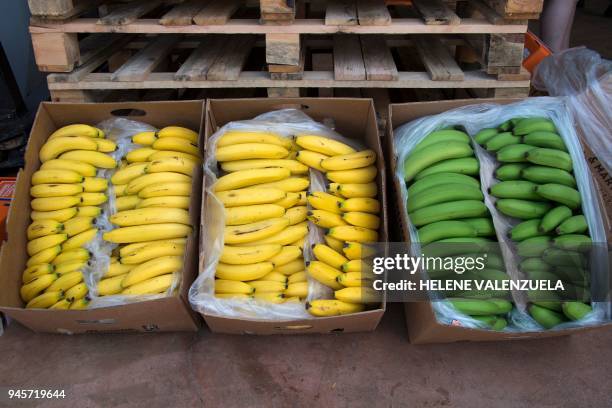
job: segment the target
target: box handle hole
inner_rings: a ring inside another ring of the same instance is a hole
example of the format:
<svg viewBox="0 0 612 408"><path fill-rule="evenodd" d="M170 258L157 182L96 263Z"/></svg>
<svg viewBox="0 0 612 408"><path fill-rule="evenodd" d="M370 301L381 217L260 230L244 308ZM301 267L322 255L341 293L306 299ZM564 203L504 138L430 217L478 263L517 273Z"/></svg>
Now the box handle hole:
<svg viewBox="0 0 612 408"><path fill-rule="evenodd" d="M112 116L125 117L141 117L146 115L146 111L139 109L118 109L111 111Z"/></svg>

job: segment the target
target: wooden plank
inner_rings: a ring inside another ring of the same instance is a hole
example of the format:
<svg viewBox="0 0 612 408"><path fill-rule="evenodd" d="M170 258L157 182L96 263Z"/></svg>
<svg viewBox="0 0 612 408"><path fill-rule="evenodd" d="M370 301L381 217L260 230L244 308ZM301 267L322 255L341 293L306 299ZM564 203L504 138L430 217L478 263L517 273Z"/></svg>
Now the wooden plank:
<svg viewBox="0 0 612 408"><path fill-rule="evenodd" d="M290 14L294 14L294 7L290 5L295 3L295 1L281 0L259 0L260 10L262 12L269 13Z"/></svg>
<svg viewBox="0 0 612 408"><path fill-rule="evenodd" d="M522 66L519 73L512 72L508 72L502 69L497 73L497 79L507 81L517 80L518 81L527 80L531 80L531 73Z"/></svg>
<svg viewBox="0 0 612 408"><path fill-rule="evenodd" d="M384 37L380 36L360 36L364 63L365 67L367 80L373 80L392 81L398 79L398 71L389 48L387 46Z"/></svg>
<svg viewBox="0 0 612 408"><path fill-rule="evenodd" d="M209 70L219 55L223 52L226 41L228 40L226 36L218 36L220 37L209 38L205 38L201 41L199 46L195 49L175 74L175 79L184 81L195 80L204 80Z"/></svg>
<svg viewBox="0 0 612 408"><path fill-rule="evenodd" d="M179 36L160 36L156 38L143 49L137 53L112 75L112 81L141 81L147 78L152 71L168 56L173 46L179 39Z"/></svg>
<svg viewBox="0 0 612 408"><path fill-rule="evenodd" d="M487 69L498 67L517 67L520 69L523 59L523 55L525 36L524 34L493 34L485 36L485 59Z"/></svg>
<svg viewBox="0 0 612 408"><path fill-rule="evenodd" d="M50 93L51 101L56 102L84 103L89 102L93 102L92 93L88 91L76 90L51 90Z"/></svg>
<svg viewBox="0 0 612 408"><path fill-rule="evenodd" d="M243 2L240 0L225 0L221 1L212 1L210 2L194 16L193 20L198 25L223 25L227 22Z"/></svg>
<svg viewBox="0 0 612 408"><path fill-rule="evenodd" d="M303 79L303 75L305 66L306 52L306 48L305 46L301 48L300 57L300 61L297 66L291 65L281 65L269 64L268 69L271 79L286 80L299 80Z"/></svg>
<svg viewBox="0 0 612 408"><path fill-rule="evenodd" d="M338 80L366 80L366 72L361 48L361 44L358 36L338 34L334 36L333 42L334 60L334 77Z"/></svg>
<svg viewBox="0 0 612 408"><path fill-rule="evenodd" d="M325 13L325 25L336 25L341 26L358 25L357 8L354 0L329 0L327 3L327 7Z"/></svg>
<svg viewBox="0 0 612 408"><path fill-rule="evenodd" d="M438 25L442 24L447 25L457 25L461 23L461 19L445 4L440 0L413 0L413 4L422 16L426 25Z"/></svg>
<svg viewBox="0 0 612 408"><path fill-rule="evenodd" d="M384 25L385 26L391 24L391 17L387 8L383 0L357 0L357 12L359 23L359 25L376 26Z"/></svg>
<svg viewBox="0 0 612 408"><path fill-rule="evenodd" d="M105 33L100 34L92 34L82 39L79 43L80 53L79 58L77 65L79 66L90 60L94 56L98 54L100 50L108 46L108 45L121 38L127 37L128 36L119 35L119 36L111 34Z"/></svg>
<svg viewBox="0 0 612 408"><path fill-rule="evenodd" d="M183 3L178 4L164 15L160 20L160 24L170 26L184 26L192 24L194 16L198 14L208 2L207 0L188 0Z"/></svg>
<svg viewBox="0 0 612 408"><path fill-rule="evenodd" d="M300 88L285 88L271 87L267 89L267 93L269 98L296 98L300 97Z"/></svg>
<svg viewBox="0 0 612 408"><path fill-rule="evenodd" d="M438 38L431 36L419 36L414 38L415 43L417 50L426 69L429 73L432 80L436 81L459 80L463 80L464 76L463 72L445 45Z"/></svg>
<svg viewBox="0 0 612 408"><path fill-rule="evenodd" d="M41 33L43 34L32 33L31 35L35 59L39 70L45 72L69 72L74 68L80 57L79 46L77 34L71 33Z"/></svg>
<svg viewBox="0 0 612 408"><path fill-rule="evenodd" d="M533 14L538 14L542 12L544 0L484 0L490 7L506 18L514 18L518 15Z"/></svg>
<svg viewBox="0 0 612 408"><path fill-rule="evenodd" d="M229 39L226 43L223 51L210 68L207 74L207 80L236 80L238 79L255 40L255 36L236 36Z"/></svg>
<svg viewBox="0 0 612 408"><path fill-rule="evenodd" d="M130 23L160 6L162 0L137 0L137 1L122 5L107 15L98 19L98 24L108 26L125 25Z"/></svg>
<svg viewBox="0 0 612 408"><path fill-rule="evenodd" d="M495 25L500 24L505 24L505 18L481 0L472 0L468 3L473 9L473 10L479 13L490 22Z"/></svg>
<svg viewBox="0 0 612 408"><path fill-rule="evenodd" d="M266 48L266 63L271 64L294 65L298 65L300 61L300 34L267 34L265 38Z"/></svg>
<svg viewBox="0 0 612 408"><path fill-rule="evenodd" d="M65 20L78 15L97 6L101 0L28 0L30 11L30 13L35 21L54 20Z"/></svg>

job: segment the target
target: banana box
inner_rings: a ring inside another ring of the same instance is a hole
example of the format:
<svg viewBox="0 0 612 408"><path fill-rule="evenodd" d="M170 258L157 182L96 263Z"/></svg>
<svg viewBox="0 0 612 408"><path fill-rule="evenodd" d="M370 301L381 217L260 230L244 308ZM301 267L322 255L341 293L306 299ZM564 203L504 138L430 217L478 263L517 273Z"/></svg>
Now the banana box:
<svg viewBox="0 0 612 408"><path fill-rule="evenodd" d="M25 167L19 171L7 220L8 240L4 243L0 255L0 310L12 319L37 332L62 333L66 334L104 332L141 332L196 331L201 325L201 318L189 308L187 292L197 273L198 263L198 231L201 195L201 171L199 165L194 173L189 199L189 218L194 231L186 238L184 260L179 287L174 295L145 301L106 307L77 310L68 310L33 308L27 309L20 295L22 277L28 258L26 251L27 238L26 231L31 222L31 206L30 187L32 176L40 167L39 152L52 133L63 126L76 123L97 124L107 119L124 118L147 123L159 129L171 125L181 126L192 129L199 133L203 123L204 101L101 103L42 103L38 110L25 154ZM204 146L201 139L199 145Z"/></svg>
<svg viewBox="0 0 612 408"><path fill-rule="evenodd" d="M404 303L405 316L410 342L416 344L443 343L462 341L492 341L543 338L569 335L582 332L604 328L610 328L612 324L608 323L597 325L551 330L517 331L498 331L465 327L458 319L448 324L442 324L437 319L431 301L413 301ZM394 129L404 124L427 116L440 114L450 110L470 105L490 103L506 105L522 101L523 99L505 98L501 99L474 99L394 104L390 105L388 122L389 124L386 148L390 163L391 174L395 173L397 163L394 153ZM586 161L590 165L591 175L598 183L599 200L605 232L609 243L612 237L609 220L612 215L612 206L610 200L610 177L592 152L583 144ZM393 177L393 186L389 194L392 214L395 214L399 222L394 224L391 231L392 241L410 241L409 225L406 213L403 209L407 203L402 202L400 181Z"/></svg>
<svg viewBox="0 0 612 408"><path fill-rule="evenodd" d="M386 243L388 239L387 226L385 187L385 168L374 106L371 99L315 98L269 98L265 99L236 99L208 100L206 114L206 141L221 127L230 122L252 119L259 115L281 109L299 109L316 121L332 128L345 137L359 139L366 148L374 151L379 159L376 161L377 175L374 181L378 187L377 198L380 204L378 235L378 242ZM290 320L262 320L258 319L227 317L204 312L203 317L211 330L218 333L267 335L274 334L297 334L374 331L381 319L386 309L385 297L381 302L377 298L373 308L341 315L305 318ZM202 214L206 213L207 196L203 198ZM208 244L205 240L203 232L201 246L204 250ZM229 284L249 286L241 282L224 281ZM211 149L207 148L206 155L216 154ZM202 261L200 274L205 269ZM205 225L201 225L201 231L206 231ZM266 297L270 302L277 300ZM291 267L292 263L283 266ZM346 288L351 290L360 288Z"/></svg>

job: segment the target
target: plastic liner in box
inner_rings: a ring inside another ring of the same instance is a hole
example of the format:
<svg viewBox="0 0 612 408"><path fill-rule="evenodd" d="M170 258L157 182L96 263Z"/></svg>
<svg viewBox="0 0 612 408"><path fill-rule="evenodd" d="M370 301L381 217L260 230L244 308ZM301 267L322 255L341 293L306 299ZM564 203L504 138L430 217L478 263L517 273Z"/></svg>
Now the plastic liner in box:
<svg viewBox="0 0 612 408"><path fill-rule="evenodd" d="M582 209L587 221L592 240L596 243L606 244L606 237L599 205L597 192L571 119L563 100L558 98L542 97L507 105L487 104L475 104L451 110L441 114L425 117L403 125L394 130L394 154L398 165L395 171L395 177L400 181L402 202L407 202L408 194L404 179L404 162L414 147L433 131L454 126L462 127L472 138L480 129L493 128L510 119L518 117L547 117L554 122L567 147L574 164L574 173L582 199ZM475 153L480 162L480 174L481 188L485 196L485 202L491 213L499 242L507 250L503 253L507 271L513 280L520 276L514 260L517 255L506 251L513 247L506 234L512 225L508 218L499 214L487 192L488 187L494 183L494 171L498 164L496 160L472 140L472 144L475 149ZM510 315L510 323L504 331L537 331L542 329L525 311L526 299L513 293L513 298L517 306ZM431 303L439 322L449 324L458 320L466 327L479 328L485 327L480 322L456 311L447 301L436 301ZM563 323L554 328L561 329L599 324L610 319L610 302L593 302L593 311L580 321ZM598 257L595 261L591 286L607 284L609 266L608 260ZM412 253L421 253L416 226L410 223L409 227ZM430 292L431 299L441 299L438 293Z"/></svg>

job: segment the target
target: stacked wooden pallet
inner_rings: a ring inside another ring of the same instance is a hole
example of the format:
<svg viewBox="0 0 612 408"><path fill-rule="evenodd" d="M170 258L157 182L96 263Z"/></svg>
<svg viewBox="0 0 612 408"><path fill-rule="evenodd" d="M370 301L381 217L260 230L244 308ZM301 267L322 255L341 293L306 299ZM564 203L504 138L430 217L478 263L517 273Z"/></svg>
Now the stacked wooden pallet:
<svg viewBox="0 0 612 408"><path fill-rule="evenodd" d="M455 88L486 89L489 96L523 95L528 91L529 77L521 68L524 37L527 27L527 18L537 17L542 5L542 0L472 0L455 5L455 1L429 0L352 0L310 1L262 0L254 5L236 0L188 0L184 1L138 0L116 3L93 0L28 0L34 14L42 3L62 5L65 18L61 21L59 12L33 17L30 28L37 62L41 71L56 72L47 78L54 100L84 98L97 89L269 88L276 94L282 88L287 96L298 94L300 88ZM475 64L464 64L468 54Z"/></svg>

